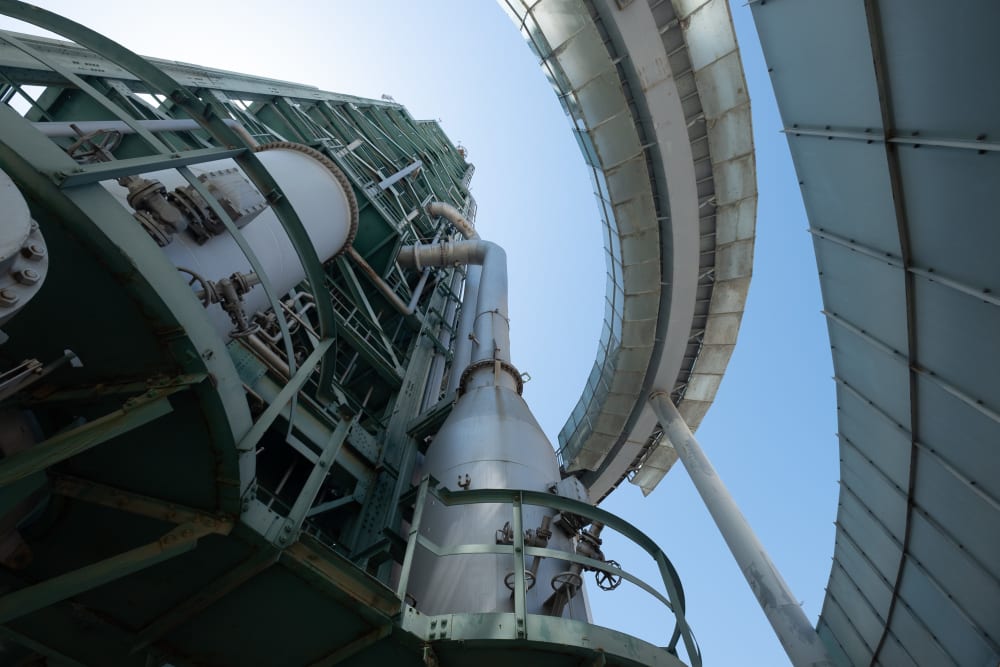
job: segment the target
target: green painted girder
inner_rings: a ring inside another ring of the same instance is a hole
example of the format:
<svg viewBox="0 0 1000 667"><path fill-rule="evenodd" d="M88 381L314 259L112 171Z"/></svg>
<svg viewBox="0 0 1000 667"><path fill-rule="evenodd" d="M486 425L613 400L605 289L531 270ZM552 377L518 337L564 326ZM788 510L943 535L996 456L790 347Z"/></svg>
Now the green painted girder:
<svg viewBox="0 0 1000 667"><path fill-rule="evenodd" d="M42 471L51 466L164 416L172 411L168 396L178 389L171 388L166 390L152 390L125 403L121 409L70 430L57 434L25 450L15 453L0 460L0 487Z"/></svg>
<svg viewBox="0 0 1000 667"><path fill-rule="evenodd" d="M0 0L0 13L20 19L63 36L118 64L148 84L154 91L166 96L181 108L223 146L248 148L242 139L224 123L225 111L216 100L204 101L142 57L86 27L53 13L16 0ZM244 152L235 158L275 211L301 262L307 279L312 285L321 285L323 273L321 262L297 214L282 193L276 182L252 152ZM323 299L316 299L316 309L321 338L328 338L334 335L336 324L332 306ZM321 366L318 392L329 400L329 389L333 380L333 363L324 361ZM136 133L145 138L148 131L136 124ZM150 146L163 146L150 134ZM125 118L125 122L135 124L132 120Z"/></svg>
<svg viewBox="0 0 1000 667"><path fill-rule="evenodd" d="M70 572L7 594L0 598L0 624L7 623L14 619L55 603L141 570L194 549L200 538L217 531L204 525L194 524L184 524L170 531L156 541Z"/></svg>

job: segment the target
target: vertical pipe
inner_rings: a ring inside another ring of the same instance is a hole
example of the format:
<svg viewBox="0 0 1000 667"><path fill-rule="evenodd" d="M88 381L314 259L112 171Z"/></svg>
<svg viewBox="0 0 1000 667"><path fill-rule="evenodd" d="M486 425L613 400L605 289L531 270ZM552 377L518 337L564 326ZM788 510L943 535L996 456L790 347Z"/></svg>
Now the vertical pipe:
<svg viewBox="0 0 1000 667"><path fill-rule="evenodd" d="M771 561L762 545L666 392L656 391L650 397L650 403L660 423L706 505L794 667L824 667L833 665L821 640L786 583Z"/></svg>
<svg viewBox="0 0 1000 667"><path fill-rule="evenodd" d="M482 267L478 265L468 265L459 320L451 369L447 390L448 393L457 391L462 374L471 361L472 351L472 340L471 335L476 317L477 304Z"/></svg>

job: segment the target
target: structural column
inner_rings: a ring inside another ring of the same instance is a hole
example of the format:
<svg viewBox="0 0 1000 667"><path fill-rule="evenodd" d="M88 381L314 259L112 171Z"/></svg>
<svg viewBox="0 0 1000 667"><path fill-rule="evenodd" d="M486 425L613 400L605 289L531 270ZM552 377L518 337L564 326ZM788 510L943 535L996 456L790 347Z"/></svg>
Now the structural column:
<svg viewBox="0 0 1000 667"><path fill-rule="evenodd" d="M825 667L833 665L821 640L787 585L771 561L762 545L666 392L656 391L650 397L650 403L669 441L673 446L720 531L794 667Z"/></svg>

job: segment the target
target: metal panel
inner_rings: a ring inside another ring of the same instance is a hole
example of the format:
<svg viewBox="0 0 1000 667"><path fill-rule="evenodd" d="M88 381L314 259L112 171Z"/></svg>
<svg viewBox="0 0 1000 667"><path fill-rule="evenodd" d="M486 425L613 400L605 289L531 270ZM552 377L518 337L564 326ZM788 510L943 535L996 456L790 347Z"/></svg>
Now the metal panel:
<svg viewBox="0 0 1000 667"><path fill-rule="evenodd" d="M989 75L997 66L996 28L1000 23L1000 4L987 0L957 0L949 4L947 17L940 14L941 4L932 0L879 0L886 65L890 73L894 112L897 127L906 132L918 131L922 134L973 137L983 133L994 138L1000 135L1000 87L983 84L994 79Z"/></svg>
<svg viewBox="0 0 1000 667"><path fill-rule="evenodd" d="M994 255L1000 240L995 211L996 182L1000 182L1000 162L994 150L1000 92L982 85L998 76L993 34L1000 17L1000 5L990 1L964 0L950 4L945 17L930 0L872 0L844 3L815 0L769 0L752 4L814 235L837 378L843 484L830 592L819 623L820 632L857 664L995 664L1000 657L1000 610L996 603L1000 581L1000 460L994 450L1000 438L1000 359L995 342L1000 338L1000 276ZM870 579L872 566L892 588L890 604L878 618L843 617L838 566L854 580ZM845 620L874 625L862 634L880 633L871 661L852 646L856 640Z"/></svg>
<svg viewBox="0 0 1000 667"><path fill-rule="evenodd" d="M997 267L995 250L1000 247L1000 224L995 224L996 185L1000 182L1000 154L993 152L980 154L975 151L928 147L905 146L898 151L901 174L906 181L915 184L905 192L914 263L920 267L961 282L978 291L990 290L994 294L1000 293L1000 271ZM994 224L983 224L992 219Z"/></svg>

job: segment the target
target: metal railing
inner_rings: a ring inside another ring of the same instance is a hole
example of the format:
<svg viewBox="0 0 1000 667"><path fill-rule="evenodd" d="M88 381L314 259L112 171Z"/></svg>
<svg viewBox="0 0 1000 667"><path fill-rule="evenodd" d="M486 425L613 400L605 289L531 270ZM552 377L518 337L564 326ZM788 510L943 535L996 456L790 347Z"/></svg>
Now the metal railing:
<svg viewBox="0 0 1000 667"><path fill-rule="evenodd" d="M513 577L514 611L518 638L526 638L526 597L528 586L525 575L525 557L552 558L578 564L631 582L657 599L673 613L675 622L669 642L663 648L675 656L678 642L682 640L692 667L702 667L700 651L685 618L685 598L679 576L668 558L655 542L633 525L615 515L586 503L548 493L527 490L485 489L454 491L436 488L426 476L415 489L401 499L401 503L414 502L413 516L409 528L406 550L397 588L397 597L404 601L418 544L438 557L468 554L511 555L514 559ZM543 507L584 517L612 529L643 549L656 562L666 592L666 596L633 574L611 564L575 553L526 545L523 527L523 505ZM485 504L510 504L512 511L513 544L482 543L478 544L438 545L420 533L422 517L430 495L446 506Z"/></svg>

